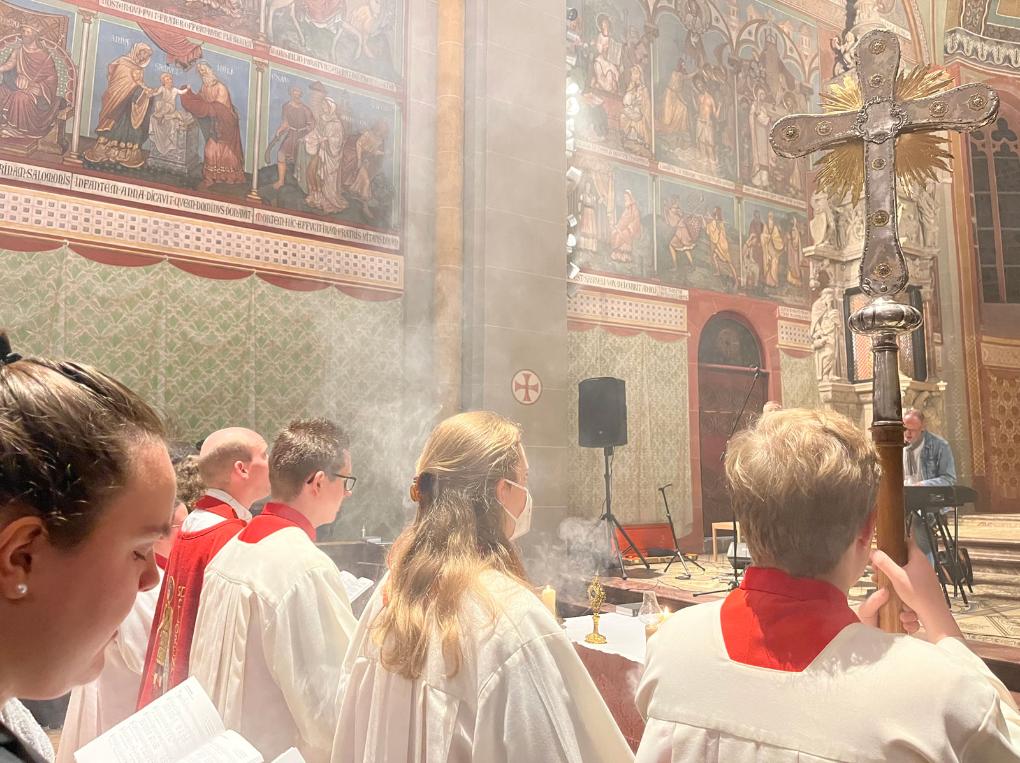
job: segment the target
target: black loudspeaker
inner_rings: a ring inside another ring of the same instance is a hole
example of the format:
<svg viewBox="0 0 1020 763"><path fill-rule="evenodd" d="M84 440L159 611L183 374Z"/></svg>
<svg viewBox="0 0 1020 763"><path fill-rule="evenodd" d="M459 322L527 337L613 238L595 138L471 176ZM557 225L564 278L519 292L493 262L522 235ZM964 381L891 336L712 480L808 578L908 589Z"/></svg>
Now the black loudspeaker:
<svg viewBox="0 0 1020 763"><path fill-rule="evenodd" d="M624 380L608 377L597 377L581 381L579 385L579 444L583 447L605 448L625 445L627 441L627 414L625 384Z"/></svg>

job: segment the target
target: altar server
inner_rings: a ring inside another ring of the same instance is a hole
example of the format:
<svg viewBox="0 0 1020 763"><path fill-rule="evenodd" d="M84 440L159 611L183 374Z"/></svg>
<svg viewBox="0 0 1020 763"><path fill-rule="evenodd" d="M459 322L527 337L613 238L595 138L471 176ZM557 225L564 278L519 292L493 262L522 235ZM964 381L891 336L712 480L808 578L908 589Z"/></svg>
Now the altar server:
<svg viewBox="0 0 1020 763"><path fill-rule="evenodd" d="M345 652L356 625L338 568L330 558L315 546L315 528L333 522L354 485L347 435L334 422L318 419L291 423L274 441L269 461L272 498L261 514L224 546L207 567L191 656L191 671L213 699L227 727L236 730L270 760L293 746L311 763L328 761L336 724L336 691Z"/></svg>
<svg viewBox="0 0 1020 763"><path fill-rule="evenodd" d="M621 763L632 759L631 751L566 635L532 590L513 542L530 529L532 510L527 463L518 427L495 413L482 411L460 414L441 423L431 435L419 460L411 496L419 505L414 523L397 539L391 555L390 572L364 612L346 659L340 714L333 750L333 763L499 763L506 761L593 763Z"/></svg>
<svg viewBox="0 0 1020 763"><path fill-rule="evenodd" d="M636 703L648 722L636 757L640 763L713 763L839 761L1002 763L1020 760L1020 716L1008 691L964 642L931 567L913 542L908 564L902 569L881 552L871 553L879 472L878 456L868 434L837 413L794 409L769 413L731 442L726 455L726 473L733 506L754 560L741 585L723 601L686 608L668 620L651 640ZM870 557L908 608L902 618L908 632L924 625L925 639L885 633L876 627L876 613L889 596L887 588L875 593L856 614L848 606L847 593L863 572Z"/></svg>
<svg viewBox="0 0 1020 763"><path fill-rule="evenodd" d="M213 433L204 441L199 456L199 473L208 489L184 522L167 564L150 633L138 705L139 709L188 678L190 652L206 566L228 540L237 534L251 518L250 505L269 494L267 447L265 440L254 431L241 428L228 428Z"/></svg>

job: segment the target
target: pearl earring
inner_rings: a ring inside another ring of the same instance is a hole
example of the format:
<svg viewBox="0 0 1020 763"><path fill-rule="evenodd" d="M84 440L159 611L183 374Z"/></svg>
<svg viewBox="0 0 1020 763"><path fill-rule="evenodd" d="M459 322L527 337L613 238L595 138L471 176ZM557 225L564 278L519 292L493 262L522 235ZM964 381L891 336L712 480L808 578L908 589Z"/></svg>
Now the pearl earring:
<svg viewBox="0 0 1020 763"><path fill-rule="evenodd" d="M28 591L28 586L24 583L18 583L15 588L16 595L19 597L22 597L26 595Z"/></svg>

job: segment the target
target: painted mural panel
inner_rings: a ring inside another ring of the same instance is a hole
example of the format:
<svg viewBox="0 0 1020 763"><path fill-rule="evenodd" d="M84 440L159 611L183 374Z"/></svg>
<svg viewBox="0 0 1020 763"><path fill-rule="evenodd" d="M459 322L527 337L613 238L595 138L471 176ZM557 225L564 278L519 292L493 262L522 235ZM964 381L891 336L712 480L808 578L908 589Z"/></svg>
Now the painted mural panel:
<svg viewBox="0 0 1020 763"><path fill-rule="evenodd" d="M327 215L336 219L387 229L394 227L398 185L396 155L400 138L398 112L394 103L274 67L269 74L268 118L264 153L259 159L259 194L265 202L290 210Z"/></svg>
<svg viewBox="0 0 1020 763"><path fill-rule="evenodd" d="M720 291L736 292L740 290L740 239L733 196L665 178L659 178L657 206L657 272L662 279L692 287Z"/></svg>
<svg viewBox="0 0 1020 763"><path fill-rule="evenodd" d="M568 75L581 89L580 110L576 117L577 133L582 144L595 151L619 158L648 159L653 155L653 131L654 109L651 93L651 49L658 30L648 19L647 9L637 0L586 0L580 7L578 17L569 21L571 70Z"/></svg>
<svg viewBox="0 0 1020 763"><path fill-rule="evenodd" d="M13 154L25 156L38 152L59 155L65 148L67 121L74 112L77 74L71 55L74 15L69 10L52 8L36 2L27 2L20 6L0 5L0 135L6 148Z"/></svg>
<svg viewBox="0 0 1020 763"><path fill-rule="evenodd" d="M586 163L586 170L570 201L570 209L578 217L577 248L582 267L593 270L650 278L655 271L653 245L654 229L653 198L650 176L646 172L596 158Z"/></svg>
<svg viewBox="0 0 1020 763"><path fill-rule="evenodd" d="M749 192L764 196L793 200L802 205L807 181L808 159L782 159L772 151L768 141L768 134L772 123L781 116L811 110L818 84L817 47L814 35L803 22L782 16L770 8L752 3L745 6L746 20L736 40L736 67L737 117L740 163L739 177Z"/></svg>
<svg viewBox="0 0 1020 763"><path fill-rule="evenodd" d="M222 37L229 40L266 40L285 57L304 62L318 62L342 68L339 73L356 78L376 78L393 83L400 81L404 6L400 0L247 0L139 0L134 3L106 0L105 4L131 14L166 21L176 26L220 31Z"/></svg>
<svg viewBox="0 0 1020 763"><path fill-rule="evenodd" d="M353 79L332 64L287 57L286 67L265 43L257 41L259 16L252 0L212 0L201 3L154 2L136 6L116 0L101 0L97 11L54 0L0 0L0 180L13 179L71 195L140 205L189 217L197 214L236 224L262 226L296 236L321 236L335 242L400 250L403 100L396 86L380 88L381 80ZM384 59L400 45L384 45L380 34L394 35L400 29L399 14L390 0L349 0L326 14L357 40L357 56ZM272 12L300 25L309 20L310 9L299 0L290 6L274 6ZM277 261L290 265L297 249ZM323 20L319 32L334 28ZM152 238L140 232L133 240Z"/></svg>
<svg viewBox="0 0 1020 763"><path fill-rule="evenodd" d="M155 54L156 42L134 23L103 19L99 22L95 43L95 69L89 124L81 142L85 167L187 189L209 189L220 195L244 197L251 186L246 167L251 61L206 46L195 66L184 69L170 62L171 56Z"/></svg>
<svg viewBox="0 0 1020 763"><path fill-rule="evenodd" d="M733 48L728 23L714 5L703 0L683 0L676 9L661 13L657 18L659 35L655 43L656 159L669 166L660 168L676 173L735 181L737 176L736 112L734 98Z"/></svg>
<svg viewBox="0 0 1020 763"><path fill-rule="evenodd" d="M797 304L806 304L808 268L803 249L810 244L806 214L766 203L744 199L743 203L742 244L740 253L741 267L741 291L749 295L770 297Z"/></svg>

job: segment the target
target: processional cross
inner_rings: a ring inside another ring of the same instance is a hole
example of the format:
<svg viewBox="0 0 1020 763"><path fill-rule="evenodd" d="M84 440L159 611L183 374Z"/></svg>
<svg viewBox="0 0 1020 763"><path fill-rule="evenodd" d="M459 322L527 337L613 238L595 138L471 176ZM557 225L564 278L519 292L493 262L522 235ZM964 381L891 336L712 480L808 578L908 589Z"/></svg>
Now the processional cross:
<svg viewBox="0 0 1020 763"><path fill-rule="evenodd" d="M878 502L878 546L902 565L906 560L902 451L904 447L896 336L919 328L923 318L917 309L891 299L905 288L909 275L897 234L897 176L914 181L936 178L935 172L949 156L931 133L947 129L965 131L979 128L995 118L999 102L995 91L978 82L950 88L947 76L920 66L908 73L900 73L900 45L896 34L880 28L863 35L855 52L856 83L849 76L821 96L827 112L820 115L794 115L781 118L772 127L769 140L777 154L793 159L821 149L830 149L818 174L819 186L838 202L850 192L856 201L863 185L865 209L865 241L860 270L860 288L874 299L848 319L852 331L873 337L873 437L878 447L883 471ZM901 631L899 602L893 598L880 614L881 627L888 631Z"/></svg>

